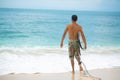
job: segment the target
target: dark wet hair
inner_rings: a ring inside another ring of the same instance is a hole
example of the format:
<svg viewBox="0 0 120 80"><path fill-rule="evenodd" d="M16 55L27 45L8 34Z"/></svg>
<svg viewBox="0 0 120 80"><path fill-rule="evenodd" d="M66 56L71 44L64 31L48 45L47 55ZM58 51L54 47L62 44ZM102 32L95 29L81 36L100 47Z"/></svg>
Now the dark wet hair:
<svg viewBox="0 0 120 80"><path fill-rule="evenodd" d="M73 21L77 21L77 15L72 15L72 19Z"/></svg>

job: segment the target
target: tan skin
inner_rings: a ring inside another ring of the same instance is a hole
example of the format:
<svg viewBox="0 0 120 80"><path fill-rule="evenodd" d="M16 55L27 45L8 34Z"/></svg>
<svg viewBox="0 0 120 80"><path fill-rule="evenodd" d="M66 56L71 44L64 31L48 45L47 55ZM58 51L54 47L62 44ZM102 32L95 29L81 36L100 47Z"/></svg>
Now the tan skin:
<svg viewBox="0 0 120 80"><path fill-rule="evenodd" d="M63 42L67 32L68 32L69 40L73 40L77 41L78 40L77 35L79 31L81 33L79 34L83 37L82 38L84 45L84 49L86 49L87 48L86 41L83 31L81 26L76 23L76 21L72 21L72 23L67 25L64 31L60 45L61 49L63 46ZM74 74L74 60L71 60L72 71ZM83 69L80 63L79 68L80 66L80 71L83 71ZM80 62L80 58L77 59L78 63Z"/></svg>

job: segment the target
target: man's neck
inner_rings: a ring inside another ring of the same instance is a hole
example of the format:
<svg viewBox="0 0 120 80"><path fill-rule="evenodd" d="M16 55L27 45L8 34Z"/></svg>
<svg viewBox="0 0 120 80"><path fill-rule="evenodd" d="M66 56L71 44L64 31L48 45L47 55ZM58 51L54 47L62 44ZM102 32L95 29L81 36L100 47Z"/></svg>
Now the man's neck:
<svg viewBox="0 0 120 80"><path fill-rule="evenodd" d="M72 24L76 24L76 21L72 21Z"/></svg>

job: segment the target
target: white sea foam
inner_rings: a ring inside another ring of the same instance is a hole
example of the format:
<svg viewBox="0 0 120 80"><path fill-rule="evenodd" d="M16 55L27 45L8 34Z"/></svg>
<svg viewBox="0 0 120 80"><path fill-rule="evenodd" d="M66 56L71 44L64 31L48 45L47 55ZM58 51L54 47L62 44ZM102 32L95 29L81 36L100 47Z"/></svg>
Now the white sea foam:
<svg viewBox="0 0 120 80"><path fill-rule="evenodd" d="M44 73L53 73L66 72L71 71L71 66L69 61L68 52L67 48L63 48L47 47L31 47L17 48L1 47L0 50L0 74L15 73L33 73L37 72ZM92 48L88 48L86 51L82 51L81 60L85 63L87 68L90 69L107 68L115 66L120 66L120 48L118 47L99 47L90 47ZM75 60L75 69L78 70L77 62Z"/></svg>

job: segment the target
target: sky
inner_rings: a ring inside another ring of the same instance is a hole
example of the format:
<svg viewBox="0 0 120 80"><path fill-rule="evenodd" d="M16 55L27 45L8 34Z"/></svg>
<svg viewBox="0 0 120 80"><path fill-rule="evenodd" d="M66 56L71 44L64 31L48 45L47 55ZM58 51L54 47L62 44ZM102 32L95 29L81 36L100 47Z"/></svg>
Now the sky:
<svg viewBox="0 0 120 80"><path fill-rule="evenodd" d="M120 0L0 0L0 8L23 8L38 9L50 9L65 10L76 10L91 11L120 11Z"/></svg>

